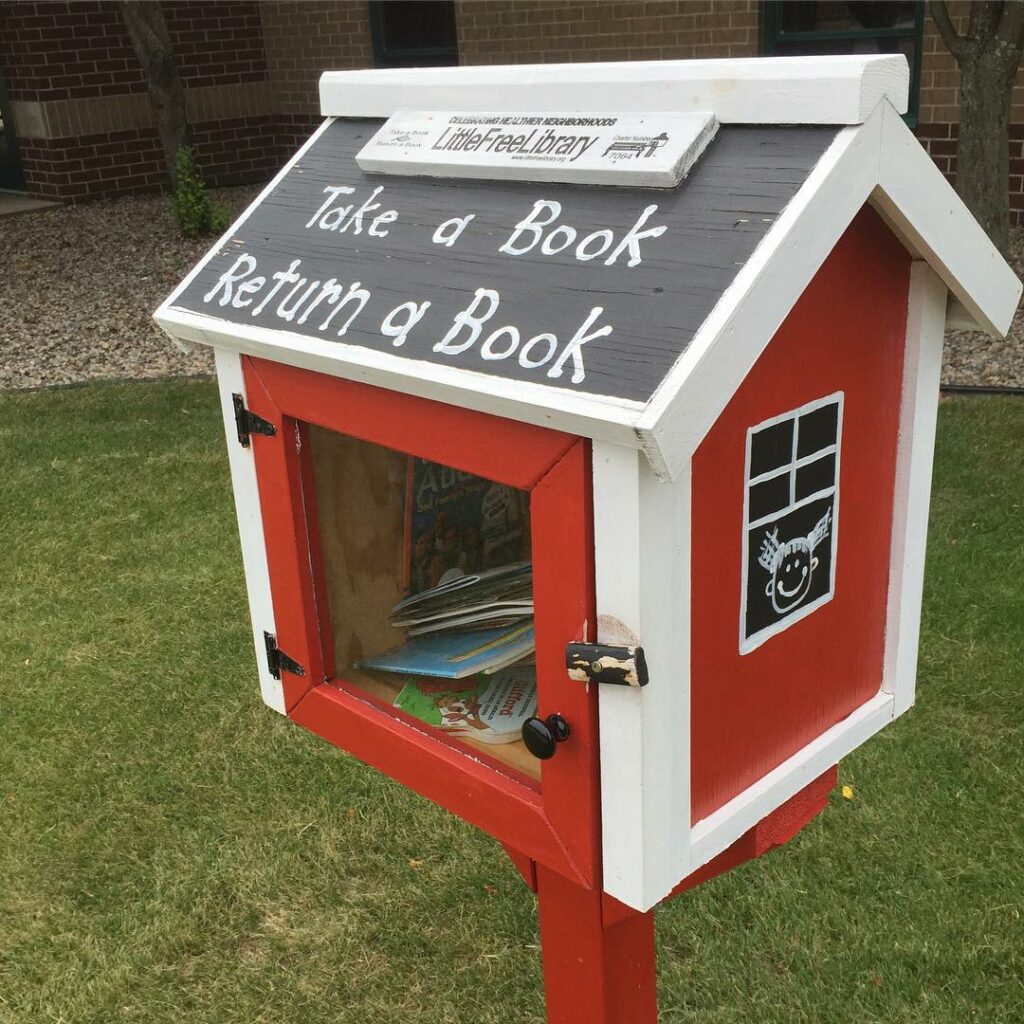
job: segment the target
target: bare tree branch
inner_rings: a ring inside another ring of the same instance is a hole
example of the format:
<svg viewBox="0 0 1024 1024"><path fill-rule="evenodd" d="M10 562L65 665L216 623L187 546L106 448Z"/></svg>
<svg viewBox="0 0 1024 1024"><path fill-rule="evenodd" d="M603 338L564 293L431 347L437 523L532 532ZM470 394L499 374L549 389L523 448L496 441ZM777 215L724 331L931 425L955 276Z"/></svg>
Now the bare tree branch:
<svg viewBox="0 0 1024 1024"><path fill-rule="evenodd" d="M998 29L998 35L1000 40L1017 50L1024 48L1024 3L1015 2L1006 4Z"/></svg>
<svg viewBox="0 0 1024 1024"><path fill-rule="evenodd" d="M966 39L957 32L950 17L946 0L930 0L929 11L944 42L951 54L959 61L961 57L968 52L969 45Z"/></svg>
<svg viewBox="0 0 1024 1024"><path fill-rule="evenodd" d="M984 49L993 42L1004 8L1003 0L977 0L969 5L969 14L967 36L979 49Z"/></svg>
<svg viewBox="0 0 1024 1024"><path fill-rule="evenodd" d="M133 48L144 70L150 98L157 116L158 129L169 175L173 185L176 180L176 154L186 141L187 125L184 92L174 57L170 36L159 3L142 0L122 0L121 11Z"/></svg>

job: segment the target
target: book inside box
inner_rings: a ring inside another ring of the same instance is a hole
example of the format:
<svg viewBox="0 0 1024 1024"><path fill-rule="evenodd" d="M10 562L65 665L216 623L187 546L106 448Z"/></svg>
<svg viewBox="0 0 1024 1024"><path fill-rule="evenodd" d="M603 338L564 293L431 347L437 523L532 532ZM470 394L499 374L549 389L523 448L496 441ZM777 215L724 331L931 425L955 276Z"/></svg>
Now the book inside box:
<svg viewBox="0 0 1024 1024"><path fill-rule="evenodd" d="M312 564L321 566L316 585L328 677L338 685L355 688L384 705L533 778L540 779L540 768L521 740L521 723L537 710L529 492L310 425L314 501L308 503L314 540L320 545Z"/></svg>

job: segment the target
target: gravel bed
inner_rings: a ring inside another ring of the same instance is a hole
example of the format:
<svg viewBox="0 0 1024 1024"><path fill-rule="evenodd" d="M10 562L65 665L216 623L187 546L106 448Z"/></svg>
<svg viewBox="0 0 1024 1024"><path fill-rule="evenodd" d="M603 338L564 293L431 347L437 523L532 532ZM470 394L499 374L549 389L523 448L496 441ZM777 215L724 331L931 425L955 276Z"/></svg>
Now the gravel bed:
<svg viewBox="0 0 1024 1024"><path fill-rule="evenodd" d="M198 345L192 353L181 352L150 319L153 311L216 239L185 240L180 236L167 195L136 196L71 207L61 207L0 217L0 389L29 388L107 378L145 378L212 373L214 364L209 350ZM255 197L258 186L216 190L215 197L238 213Z"/></svg>
<svg viewBox="0 0 1024 1024"><path fill-rule="evenodd" d="M191 354L179 351L151 320L152 312L210 245L213 239L185 240L180 237L166 196L141 196L0 217L0 390L73 383L104 378L145 378L212 373L213 363L209 351L199 345ZM1024 311L1018 310L1008 339L998 341L978 332L952 331L947 336L943 373L944 383L1024 386ZM219 190L216 197L239 212L254 198L257 186ZM1017 229L1011 239L1011 262L1018 274L1024 273L1024 229Z"/></svg>
<svg viewBox="0 0 1024 1024"><path fill-rule="evenodd" d="M997 339L980 332L970 331L949 331L946 335L942 374L942 381L947 384L1024 387L1024 304L1018 306L1009 333L1005 339ZM1019 228L1011 230L1009 262L1019 277L1024 277L1024 229Z"/></svg>

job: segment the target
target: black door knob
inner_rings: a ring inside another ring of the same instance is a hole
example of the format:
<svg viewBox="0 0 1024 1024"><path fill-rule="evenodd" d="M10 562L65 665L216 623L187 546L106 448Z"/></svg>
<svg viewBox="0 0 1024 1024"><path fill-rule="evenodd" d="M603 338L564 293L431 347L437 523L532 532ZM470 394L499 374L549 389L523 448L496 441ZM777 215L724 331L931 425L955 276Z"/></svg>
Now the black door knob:
<svg viewBox="0 0 1024 1024"><path fill-rule="evenodd" d="M522 725L522 738L529 752L539 759L549 759L555 754L557 744L567 739L570 734L569 724L559 714L551 714L544 720L532 716Z"/></svg>

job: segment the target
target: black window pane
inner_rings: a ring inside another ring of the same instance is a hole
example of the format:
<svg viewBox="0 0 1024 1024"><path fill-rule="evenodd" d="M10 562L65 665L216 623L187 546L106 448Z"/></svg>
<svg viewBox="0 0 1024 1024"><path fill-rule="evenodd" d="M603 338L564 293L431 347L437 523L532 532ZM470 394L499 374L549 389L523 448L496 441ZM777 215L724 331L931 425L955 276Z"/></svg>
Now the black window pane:
<svg viewBox="0 0 1024 1024"><path fill-rule="evenodd" d="M754 478L766 472L789 464L792 460L792 444L794 421L790 419L762 429L753 434L751 438L750 478Z"/></svg>
<svg viewBox="0 0 1024 1024"><path fill-rule="evenodd" d="M428 0L421 2L398 2L391 0L382 5L384 43L387 48L404 50L453 46L455 39L455 24L454 5L449 2L435 2Z"/></svg>
<svg viewBox="0 0 1024 1024"><path fill-rule="evenodd" d="M813 494L831 487L835 485L835 455L829 455L799 468L796 473L795 498L798 501Z"/></svg>
<svg viewBox="0 0 1024 1024"><path fill-rule="evenodd" d="M748 521L752 522L786 507L790 504L790 472L784 472L777 476L751 486L749 493Z"/></svg>
<svg viewBox="0 0 1024 1024"><path fill-rule="evenodd" d="M782 32L830 32L860 30L906 28L912 29L915 21L915 0L787 0L779 5Z"/></svg>
<svg viewBox="0 0 1024 1024"><path fill-rule="evenodd" d="M418 0L414 3L403 0L378 1L370 3L371 23L377 65L387 67L441 65L457 64L457 35L454 3L449 0Z"/></svg>
<svg viewBox="0 0 1024 1024"><path fill-rule="evenodd" d="M797 458L803 458L823 449L836 444L838 425L838 403L832 403L801 416L799 420L797 447Z"/></svg>

